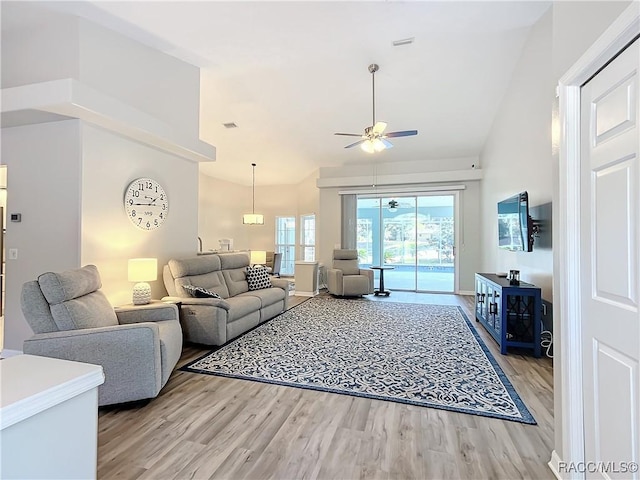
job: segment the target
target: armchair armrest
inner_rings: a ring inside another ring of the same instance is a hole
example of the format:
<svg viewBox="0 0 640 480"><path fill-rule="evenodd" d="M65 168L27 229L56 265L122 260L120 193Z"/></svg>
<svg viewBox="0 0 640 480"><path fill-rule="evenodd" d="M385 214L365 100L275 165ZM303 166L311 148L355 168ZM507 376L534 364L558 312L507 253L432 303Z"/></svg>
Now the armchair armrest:
<svg viewBox="0 0 640 480"><path fill-rule="evenodd" d="M161 355L158 325L152 322L129 325L121 325L37 334L25 341L23 347L24 353L99 365L103 367L105 382L99 389L99 405L105 405L155 397L161 389Z"/></svg>
<svg viewBox="0 0 640 480"><path fill-rule="evenodd" d="M359 274L362 275L368 276L372 281L374 277L374 271L370 269L359 269Z"/></svg>
<svg viewBox="0 0 640 480"><path fill-rule="evenodd" d="M162 302L160 303L152 303L144 305L117 307L114 310L120 324L130 324L144 322L153 322L169 320L179 320L179 314L177 306L173 303L168 303Z"/></svg>
<svg viewBox="0 0 640 480"><path fill-rule="evenodd" d="M333 294L339 295L343 295L343 274L342 270L338 269L327 269L327 287L329 292Z"/></svg>
<svg viewBox="0 0 640 480"><path fill-rule="evenodd" d="M224 309L228 311L231 307L229 303L223 299L209 298L183 297L179 297L169 296L164 298L163 296L162 301L180 302L184 305L206 305L219 307Z"/></svg>

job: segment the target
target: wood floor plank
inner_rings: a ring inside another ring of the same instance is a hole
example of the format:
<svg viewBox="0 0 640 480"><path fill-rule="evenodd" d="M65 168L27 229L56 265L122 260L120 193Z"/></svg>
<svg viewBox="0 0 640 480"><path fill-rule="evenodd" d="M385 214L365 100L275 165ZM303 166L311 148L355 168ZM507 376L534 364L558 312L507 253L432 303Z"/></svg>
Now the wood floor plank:
<svg viewBox="0 0 640 480"><path fill-rule="evenodd" d="M390 298L377 297L371 301L396 301L460 305L466 313L472 324L538 422L532 425L436 409L200 374L176 370L158 397L145 404L99 409L98 478L103 479L197 479L216 478L239 479L479 479L554 479L546 464L553 448L553 367L550 358L537 359L519 352L501 355L495 342L473 318L473 297L393 292ZM183 365L203 355L207 348L186 344L179 365Z"/></svg>

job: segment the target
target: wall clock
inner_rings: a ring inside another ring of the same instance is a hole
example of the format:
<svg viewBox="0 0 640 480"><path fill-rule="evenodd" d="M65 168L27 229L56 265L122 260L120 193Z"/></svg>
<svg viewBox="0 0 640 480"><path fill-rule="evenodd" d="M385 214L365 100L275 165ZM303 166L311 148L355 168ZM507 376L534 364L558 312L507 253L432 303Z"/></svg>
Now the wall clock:
<svg viewBox="0 0 640 480"><path fill-rule="evenodd" d="M130 183L125 192L124 201L124 205L127 216L133 223L137 227L144 230L151 230L159 227L163 224L167 217L169 208L169 203L168 198L162 186L155 180L148 178L139 178Z"/></svg>

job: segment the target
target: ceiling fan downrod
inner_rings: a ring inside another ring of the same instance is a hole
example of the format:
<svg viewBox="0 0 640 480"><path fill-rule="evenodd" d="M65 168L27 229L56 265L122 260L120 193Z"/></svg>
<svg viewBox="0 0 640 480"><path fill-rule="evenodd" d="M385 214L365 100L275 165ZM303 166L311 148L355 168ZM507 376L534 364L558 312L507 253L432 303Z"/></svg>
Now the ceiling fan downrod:
<svg viewBox="0 0 640 480"><path fill-rule="evenodd" d="M376 64L370 64L368 68L368 70L372 75L372 103L373 107L372 118L372 124L371 128L376 125L375 106L375 72L379 71L379 66Z"/></svg>

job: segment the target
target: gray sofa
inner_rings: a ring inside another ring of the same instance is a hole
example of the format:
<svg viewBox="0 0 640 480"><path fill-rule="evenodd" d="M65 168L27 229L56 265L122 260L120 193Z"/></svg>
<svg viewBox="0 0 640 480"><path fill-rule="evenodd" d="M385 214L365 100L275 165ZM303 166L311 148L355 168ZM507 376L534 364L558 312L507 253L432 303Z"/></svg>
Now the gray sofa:
<svg viewBox="0 0 640 480"><path fill-rule="evenodd" d="M114 310L100 289L101 281L97 268L93 264L81 268L59 273L48 272L23 285L21 297L21 306L26 319L35 334L23 343L23 353L102 365L106 381L99 388L99 405L115 404L156 397L166 383L182 352L182 333L176 305L158 302L142 306L122 307Z"/></svg>
<svg viewBox="0 0 640 480"><path fill-rule="evenodd" d="M185 341L208 345L221 345L263 322L274 317L287 309L288 304L289 282L283 279L271 278L272 287L250 291L245 272L250 262L248 253L231 253L204 255L180 260L176 259L170 260L163 270L164 283L169 295L162 300L181 301L180 315ZM222 298L195 298L185 290L184 285L191 285L215 292Z"/></svg>

